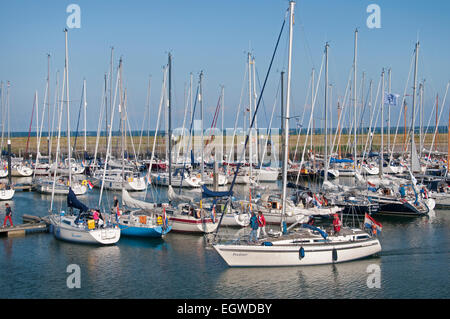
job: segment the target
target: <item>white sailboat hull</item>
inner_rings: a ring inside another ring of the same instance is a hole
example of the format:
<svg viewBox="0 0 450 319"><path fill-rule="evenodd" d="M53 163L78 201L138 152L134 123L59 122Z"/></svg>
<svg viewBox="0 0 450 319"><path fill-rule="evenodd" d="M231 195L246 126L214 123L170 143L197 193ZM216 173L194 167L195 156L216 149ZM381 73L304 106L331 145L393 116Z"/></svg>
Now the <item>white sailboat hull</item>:
<svg viewBox="0 0 450 319"><path fill-rule="evenodd" d="M68 241L77 243L90 244L95 244L108 245L115 244L120 238L120 230L118 227L101 229L101 228L90 230L88 230L83 227L77 227L66 224L58 220L60 218L56 216L51 216L50 221L52 225L52 231L55 237L60 240Z"/></svg>
<svg viewBox="0 0 450 319"><path fill-rule="evenodd" d="M373 239L362 242L348 242L324 244L291 244L267 246L259 245L212 245L215 249L224 260L230 267L251 267L274 266L302 266L328 264L345 262L359 259L371 256L381 251L381 245L377 239ZM304 257L300 258L300 249L304 248ZM334 248L337 256L336 260L333 259L333 252Z"/></svg>
<svg viewBox="0 0 450 319"><path fill-rule="evenodd" d="M15 193L15 190L13 189L4 189L0 190L0 200L9 200L13 198Z"/></svg>

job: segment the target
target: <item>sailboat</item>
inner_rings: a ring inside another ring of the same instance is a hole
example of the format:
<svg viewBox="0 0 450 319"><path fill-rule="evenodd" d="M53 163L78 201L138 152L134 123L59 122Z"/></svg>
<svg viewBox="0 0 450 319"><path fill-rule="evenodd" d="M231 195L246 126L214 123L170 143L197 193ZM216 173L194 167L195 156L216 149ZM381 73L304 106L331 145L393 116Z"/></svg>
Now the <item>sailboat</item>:
<svg viewBox="0 0 450 319"><path fill-rule="evenodd" d="M68 192L67 199L68 214L61 210L59 214L51 214L49 218L51 225L51 231L57 239L78 243L108 245L117 243L120 238L120 231L119 227L113 225L107 221L99 211L89 211L89 208L78 200L71 187ZM65 62L63 91L66 84L66 94L68 131L70 132L69 101L68 60L68 52L67 29L65 29ZM58 158L61 120L63 104L63 99L61 103L59 119L58 144L56 158ZM68 159L71 154L70 142L68 138ZM69 160L69 186L71 181L71 169ZM95 214L98 214L98 221L93 220ZM79 210L78 214L73 212L74 208ZM53 192L50 211L53 206ZM56 171L54 174L54 183L56 179Z"/></svg>
<svg viewBox="0 0 450 319"><path fill-rule="evenodd" d="M213 247L229 266L283 266L316 265L344 262L371 256L381 251L379 240L360 229L352 228L344 228L337 234L330 235L320 228L304 224L300 227L295 228L296 223L288 228L283 227L285 231L277 233L272 233L270 237L253 243L236 242L230 243L214 243ZM285 126L285 138L283 164L283 204L286 202L287 170L289 133L289 119L291 70L292 49L294 2L290 0L289 7L290 24L289 31L289 44L287 96ZM272 60L275 54L284 25L283 23ZM259 104L259 100L253 118L254 120ZM284 204L282 213L286 213L286 208ZM269 67L267 75L271 72ZM233 184L229 187L231 192ZM327 43L326 52L328 47Z"/></svg>

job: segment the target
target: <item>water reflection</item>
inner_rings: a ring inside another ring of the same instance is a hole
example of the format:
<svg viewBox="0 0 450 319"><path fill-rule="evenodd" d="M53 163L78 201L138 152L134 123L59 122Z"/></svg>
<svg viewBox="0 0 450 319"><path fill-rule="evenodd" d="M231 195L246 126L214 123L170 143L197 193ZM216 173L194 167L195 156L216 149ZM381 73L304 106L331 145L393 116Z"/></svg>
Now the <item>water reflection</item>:
<svg viewBox="0 0 450 319"><path fill-rule="evenodd" d="M223 271L216 282L216 293L218 293L219 297L226 298L231 295L235 298L275 298L359 298L367 295L367 267L372 264L380 266L381 262L380 258L369 258L362 260L339 264L315 266L263 268L228 268Z"/></svg>

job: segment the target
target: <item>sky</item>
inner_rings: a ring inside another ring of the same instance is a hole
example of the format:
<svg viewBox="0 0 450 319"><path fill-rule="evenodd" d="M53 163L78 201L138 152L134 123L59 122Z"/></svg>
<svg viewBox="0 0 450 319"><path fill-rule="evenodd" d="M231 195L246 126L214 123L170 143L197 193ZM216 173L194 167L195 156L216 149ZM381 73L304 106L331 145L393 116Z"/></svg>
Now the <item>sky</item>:
<svg viewBox="0 0 450 319"><path fill-rule="evenodd" d="M195 91L200 70L203 74L205 128L211 125L222 84L225 88L225 127L233 127L242 91L242 106L247 104L247 85L244 78L248 51L252 52L256 60L257 81L262 85L289 2L285 0L183 0L162 1L74 0L26 0L8 1L2 0L0 6L0 80L10 82L11 131L28 131L36 89L42 109L47 74L47 54L51 54L50 95L54 101L56 71L60 71L60 85L64 66L64 31L69 14L65 9L71 4L78 4L81 10L81 27L69 29L69 75L71 128L75 129L80 104L83 80L87 81L87 130L96 131L100 109L104 76L109 70L111 47L114 46L114 67L117 68L119 57L123 58L124 86L127 90L129 119L132 129L140 131L146 106L148 82L151 78L151 111L150 128L155 129L164 67L169 51L173 56L173 127L181 126L183 121L185 88L189 82L189 74L193 74ZM427 120L433 110L437 93L441 105L450 76L450 41L450 2L445 0L423 1L391 0L305 0L296 2L293 36L291 115L302 117L312 69L320 70L325 43L329 42L329 82L333 85L331 118L335 121L337 100L342 101L353 61L354 31L358 27L357 88L361 85L361 75L365 72L365 89L367 94L369 80L373 80L375 96L382 69L392 68L392 92L402 95L406 84L416 41L420 40L418 81L425 79L425 113ZM258 127L267 127L274 103L280 101L276 94L281 72L287 70L288 29L286 24L263 98L258 120ZM381 10L381 28L368 29L366 21L370 14L366 10L370 4L377 4ZM323 81L322 77L316 108L323 109ZM450 96L446 101L440 123L447 123ZM317 120L316 127L323 125L323 112L317 112L314 116ZM279 127L279 109L276 110L273 127ZM394 124L399 114L399 108L392 110ZM407 94L412 94L412 74L407 89ZM309 115L310 104L304 113ZM291 119L291 128L296 125Z"/></svg>

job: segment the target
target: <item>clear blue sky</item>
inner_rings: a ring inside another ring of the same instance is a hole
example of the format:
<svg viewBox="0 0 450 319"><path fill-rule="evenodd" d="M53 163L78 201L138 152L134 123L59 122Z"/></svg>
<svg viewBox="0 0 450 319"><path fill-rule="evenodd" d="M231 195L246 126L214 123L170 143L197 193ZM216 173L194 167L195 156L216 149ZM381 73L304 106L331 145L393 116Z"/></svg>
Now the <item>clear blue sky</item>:
<svg viewBox="0 0 450 319"><path fill-rule="evenodd" d="M220 85L225 85L226 103L225 127L232 127L240 95L246 60L246 53L250 47L255 56L258 73L262 82L288 4L287 0L198 0L146 1L29 0L25 1L3 1L0 6L0 80L11 81L11 125L13 131L28 131L34 93L38 89L40 103L43 99L47 69L46 53L51 53L51 91L55 89L55 72L64 68L64 30L68 14L65 7L76 2L81 8L81 29L69 29L70 87L73 129L76 123L83 78L87 79L89 117L88 130L96 130L103 84L103 77L109 66L110 47L115 46L116 66L120 55L124 60L125 87L128 91L130 121L134 129L139 130L146 100L148 77L152 76L152 129L155 125L162 80L162 67L167 61L167 52L172 52L174 59L174 125L182 123L184 87L192 71L196 81L200 70L204 70L204 80L206 127L210 125L220 91ZM293 114L301 114L312 66L319 69L325 42L330 42L330 82L334 84L333 99L343 95L353 57L353 40L355 27L359 29L358 79L365 70L367 79L373 79L377 84L383 67L391 67L393 71L393 91L402 95L415 43L418 37L421 44L420 52L419 79L426 79L426 107L432 109L436 92L442 99L450 74L450 2L446 0L424 1L392 0L305 0L297 2L295 14L293 77ZM266 109L261 111L259 126L266 126L266 115L270 116L280 71L286 69L287 33L285 31L264 99ZM381 29L367 29L367 5L377 3L381 9ZM441 123L446 123L448 116L449 96Z"/></svg>

